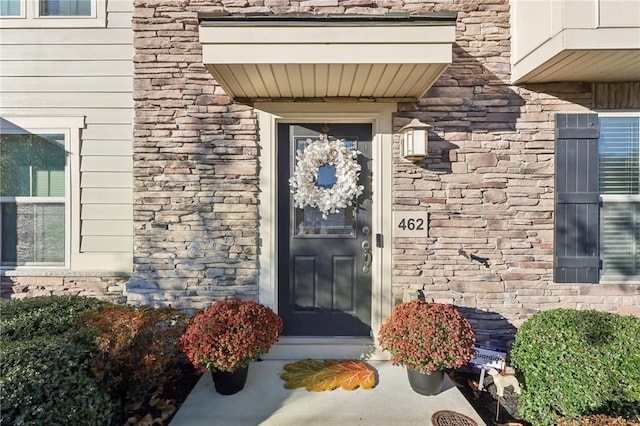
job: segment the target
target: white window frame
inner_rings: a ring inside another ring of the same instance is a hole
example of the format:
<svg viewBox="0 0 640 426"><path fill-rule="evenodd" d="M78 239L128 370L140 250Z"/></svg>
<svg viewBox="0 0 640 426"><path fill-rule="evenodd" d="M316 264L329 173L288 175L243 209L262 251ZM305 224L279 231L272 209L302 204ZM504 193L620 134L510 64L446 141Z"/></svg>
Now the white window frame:
<svg viewBox="0 0 640 426"><path fill-rule="evenodd" d="M106 27L106 4L107 0L91 0L91 8L92 12L90 16L40 16L39 11L39 4L40 0L21 0L21 11L20 16L0 16L0 27L5 28L86 28L97 27L102 28Z"/></svg>
<svg viewBox="0 0 640 426"><path fill-rule="evenodd" d="M601 205L600 209L600 213L602 216L602 205L605 203L621 202L628 203L640 203L640 194L600 194L600 201ZM633 284L640 284L640 276L623 276L611 273L605 274L601 269L600 283L605 284L618 284L622 283ZM620 118L631 117L640 118L640 111L620 111L602 110L597 112L599 118ZM600 239L601 262L602 258L603 243Z"/></svg>
<svg viewBox="0 0 640 426"><path fill-rule="evenodd" d="M79 213L80 209L79 200L79 192L80 162L79 157L80 149L81 129L85 127L85 116L56 116L36 117L14 116L3 115L2 118L10 123L35 134L63 134L65 138L66 161L65 166L65 194L64 198L65 208L65 244L64 265L36 264L9 266L0 266L0 275L9 270L32 269L70 269L71 261L72 247L79 247L79 238L80 222ZM11 202L33 200L35 197L0 197L1 202ZM40 200L60 202L62 197L40 197L36 197ZM10 130L2 129L2 134L11 134Z"/></svg>

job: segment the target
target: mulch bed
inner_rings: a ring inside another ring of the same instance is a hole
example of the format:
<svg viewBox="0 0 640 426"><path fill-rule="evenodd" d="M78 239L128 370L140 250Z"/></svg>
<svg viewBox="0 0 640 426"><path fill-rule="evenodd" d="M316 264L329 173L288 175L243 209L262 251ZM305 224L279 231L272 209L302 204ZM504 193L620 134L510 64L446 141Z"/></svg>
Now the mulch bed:
<svg viewBox="0 0 640 426"><path fill-rule="evenodd" d="M187 362L180 363L181 375L171 382L166 385L164 391L160 394L149 397L144 401L140 403L130 405L128 412L128 419L124 426L159 426L168 425L171 420L196 384L202 375L200 371L194 368L191 363Z"/></svg>
<svg viewBox="0 0 640 426"><path fill-rule="evenodd" d="M478 414L488 426L530 426L530 424L521 418L517 413L518 395L514 393L512 388L505 388L503 397L498 397L491 376L485 375L483 390L478 391L480 374L479 371L457 371L450 375L451 379Z"/></svg>

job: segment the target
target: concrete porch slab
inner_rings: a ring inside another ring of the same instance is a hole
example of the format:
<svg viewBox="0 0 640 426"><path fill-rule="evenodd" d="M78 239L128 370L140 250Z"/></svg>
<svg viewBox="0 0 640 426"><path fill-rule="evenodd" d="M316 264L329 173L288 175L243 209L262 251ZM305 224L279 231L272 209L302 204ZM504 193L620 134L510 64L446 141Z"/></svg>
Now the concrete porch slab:
<svg viewBox="0 0 640 426"><path fill-rule="evenodd" d="M292 361L275 360L257 362L250 365L247 383L244 390L234 395L224 396L216 392L210 374L204 374L171 422L169 426L252 426L256 425L275 426L319 426L339 424L351 424L379 426L430 426L432 414L441 410L449 410L468 416L482 426L486 425L460 392L446 376L442 393L435 396L423 396L414 392L408 382L406 371L403 367L393 366L387 361L366 361L378 372L378 383L374 389L347 391L341 389L325 392L309 392L304 389L286 390L279 375L284 371L284 365Z"/></svg>

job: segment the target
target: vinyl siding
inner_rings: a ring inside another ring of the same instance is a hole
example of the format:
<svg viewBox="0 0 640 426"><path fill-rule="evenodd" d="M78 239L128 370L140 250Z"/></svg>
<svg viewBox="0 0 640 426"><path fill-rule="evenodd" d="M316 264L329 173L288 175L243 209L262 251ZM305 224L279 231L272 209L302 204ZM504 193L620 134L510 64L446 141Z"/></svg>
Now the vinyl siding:
<svg viewBox="0 0 640 426"><path fill-rule="evenodd" d="M111 76L101 78L100 86L96 87L95 77L91 76L80 77L78 76L68 76L40 77L3 77L3 81L2 85L6 93L38 93L47 92L54 88L57 93L101 93L106 91L118 93L122 93L124 88L130 85L131 77Z"/></svg>
<svg viewBox="0 0 640 426"><path fill-rule="evenodd" d="M72 229L79 229L80 237L71 249L71 269L95 268L130 272L133 251L132 191L133 183L132 160L133 108L133 34L131 28L133 0L107 1L107 28L0 28L0 115L12 116L85 115L86 128L82 130L80 154L80 180L72 183L72 198L80 197L79 210L71 218ZM106 264L94 260L103 253Z"/></svg>
<svg viewBox="0 0 640 426"><path fill-rule="evenodd" d="M76 61L58 61L48 60L40 61L35 59L16 61L3 61L3 67L2 72L4 76L48 77L55 78L51 76L47 76L48 73L54 73L58 76L83 76L106 77L114 75L124 75L128 72L132 72L132 63L131 58L127 60L111 60L107 62L98 60ZM0 34L9 31L14 31L9 29L1 29ZM64 50L64 45L58 50L62 56ZM2 90L8 90L3 81L2 86ZM61 30L43 30L38 31L63 31ZM27 90L28 86L22 88ZM94 45L94 49L99 48ZM18 103L14 101L11 103Z"/></svg>
<svg viewBox="0 0 640 426"><path fill-rule="evenodd" d="M108 204L104 203L96 204L88 204L84 203L82 207L82 219L108 221L113 219L120 220L128 220L132 219L132 209L128 208L123 208L123 204Z"/></svg>
<svg viewBox="0 0 640 426"><path fill-rule="evenodd" d="M126 189L118 188L82 188L82 197L85 204L99 204L103 203L114 204L126 204L130 202L133 196L131 188L124 188Z"/></svg>

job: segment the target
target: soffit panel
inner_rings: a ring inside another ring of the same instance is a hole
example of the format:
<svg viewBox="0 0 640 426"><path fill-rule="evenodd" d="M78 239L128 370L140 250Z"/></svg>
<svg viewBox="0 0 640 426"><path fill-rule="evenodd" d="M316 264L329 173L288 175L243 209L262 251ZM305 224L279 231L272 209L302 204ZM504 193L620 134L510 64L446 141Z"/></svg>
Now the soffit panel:
<svg viewBox="0 0 640 426"><path fill-rule="evenodd" d="M595 82L640 81L640 50L606 50L600 51L578 50L564 50L517 80L516 83L538 83L572 81Z"/></svg>
<svg viewBox="0 0 640 426"><path fill-rule="evenodd" d="M210 65L206 67L226 91L235 98L309 98L342 97L359 98L363 97L382 98L418 98L433 84L446 68L447 64L277 64Z"/></svg>
<svg viewBox="0 0 640 426"><path fill-rule="evenodd" d="M535 48L535 49L512 66L512 79L515 84L558 82L568 81L599 82L640 81L640 40L638 27L626 28L565 29Z"/></svg>
<svg viewBox="0 0 640 426"><path fill-rule="evenodd" d="M452 61L452 45L455 40L455 14L439 14L419 17L395 16L388 18L358 16L285 18L281 21L272 17L222 19L201 17L200 38L203 49L203 64L232 98L260 99L321 98L366 98L417 99L427 91Z"/></svg>

